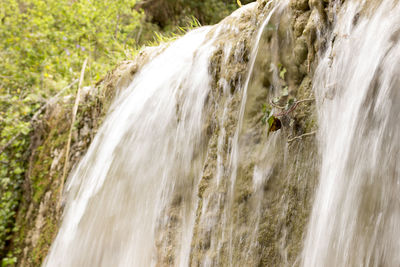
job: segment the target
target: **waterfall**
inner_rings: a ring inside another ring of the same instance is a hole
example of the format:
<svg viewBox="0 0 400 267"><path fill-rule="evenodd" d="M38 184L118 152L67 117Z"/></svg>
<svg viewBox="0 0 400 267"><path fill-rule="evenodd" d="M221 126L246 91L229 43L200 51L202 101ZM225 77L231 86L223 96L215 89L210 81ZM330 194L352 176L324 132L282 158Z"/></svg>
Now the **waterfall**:
<svg viewBox="0 0 400 267"><path fill-rule="evenodd" d="M223 40L224 35L233 38L242 34L235 25L245 15L250 18L249 13L253 13L256 5L250 4L235 12L220 24L213 27L202 27L192 31L176 41L162 48L141 68L128 88L122 90L116 98L106 119L91 145L86 155L69 178L66 205L60 229L43 266L188 266L197 207L198 184L203 174L203 167L210 128L207 121L211 110L209 102L213 102L211 90L210 60L218 46L227 52L226 57L227 61L230 51L237 54L234 60L243 62L244 46L239 46L233 50L232 40ZM242 85L237 84L237 92L243 92ZM224 93L229 94L228 86Z"/></svg>
<svg viewBox="0 0 400 267"><path fill-rule="evenodd" d="M216 25L197 28L175 41L151 50L127 87L119 90L103 123L86 154L68 177L62 223L45 261L44 266L272 266L400 266L400 5L398 0L363 1L280 1L270 0L246 5ZM279 114L283 128L271 133L265 120L271 114Z"/></svg>
<svg viewBox="0 0 400 267"><path fill-rule="evenodd" d="M384 0L382 1L347 1L337 15L334 29L331 35L327 50L321 59L314 77L314 88L318 101L320 150L322 155L322 166L319 185L314 203L303 254L303 266L400 266L400 116L400 5L398 1Z"/></svg>
<svg viewBox="0 0 400 267"><path fill-rule="evenodd" d="M188 243L193 222L192 206L193 184L197 183L201 173L202 143L203 107L208 93L210 80L207 68L209 56L212 52L211 42L205 39L211 28L205 27L192 32L172 44L142 68L130 86L121 92L115 101L107 118L86 155L73 175L68 187L69 195L62 225L45 264L47 266L151 266L154 261L155 251L158 244L156 229L165 222L159 221L161 214L171 201L179 201L183 204L180 238L181 244ZM178 258L178 262L184 262L188 259ZM183 246L175 249L189 249Z"/></svg>

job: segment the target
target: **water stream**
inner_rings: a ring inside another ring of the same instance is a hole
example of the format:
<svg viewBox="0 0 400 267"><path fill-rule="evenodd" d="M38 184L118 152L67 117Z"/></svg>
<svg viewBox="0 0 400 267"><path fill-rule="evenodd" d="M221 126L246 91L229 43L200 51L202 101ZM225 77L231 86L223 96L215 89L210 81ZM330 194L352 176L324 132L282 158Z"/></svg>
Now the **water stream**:
<svg viewBox="0 0 400 267"><path fill-rule="evenodd" d="M320 154L316 153L315 139L306 139L292 145L288 144L290 117L281 131L269 133L259 117L263 104L278 96L287 85L280 68L282 50L292 51L291 30L282 25L289 22L288 1L268 1L258 19L255 15L259 4L254 3L241 8L217 25L199 28L160 49L140 69L129 86L118 93L102 126L84 157L68 179L66 190L66 204L60 229L43 266L276 266L400 266L400 5L398 1L384 0L373 3L348 0L335 15L333 29L325 33L328 41L320 56L313 80L319 124L318 143ZM318 171L319 185L315 186ZM268 72L269 81L263 75Z"/></svg>
<svg viewBox="0 0 400 267"><path fill-rule="evenodd" d="M45 264L49 266L151 266L156 260L155 253L159 237L156 230L164 222L158 219L170 201L179 201L186 206L181 209L182 217L179 246L176 250L189 250L183 244L190 244L191 231L193 223L193 189L201 174L202 142L202 123L204 119L203 109L205 100L208 93L210 80L207 67L212 48L205 38L211 29L206 27L194 31L174 43L144 66L131 85L120 94L111 108L112 109L84 159L70 179L68 190L70 192L62 226ZM188 261L188 252L176 254L176 262L183 264ZM177 191L181 193L182 199L173 199Z"/></svg>
<svg viewBox="0 0 400 267"><path fill-rule="evenodd" d="M400 117L400 6L398 1L385 0L376 2L370 1L348 1L337 16L336 25L331 37L329 49L321 59L314 78L314 87L318 99L320 127L319 134L322 163L320 182L315 201L305 243L303 266L307 267L332 266L400 266Z"/></svg>
<svg viewBox="0 0 400 267"><path fill-rule="evenodd" d="M62 226L43 266L163 266L168 265L189 266L191 243L197 206L197 189L203 166L207 141L207 130L206 119L210 110L206 109L211 87L211 77L209 71L210 58L216 48L215 41L225 35L239 35L240 31L230 21L241 17L242 13L255 8L255 3L237 11L225 22L213 27L203 27L192 31L170 45L141 69L129 87L123 90L114 102L104 123L84 158L69 179L67 205L64 213ZM229 51L232 45L227 41L224 50ZM241 53L241 47L234 52Z"/></svg>

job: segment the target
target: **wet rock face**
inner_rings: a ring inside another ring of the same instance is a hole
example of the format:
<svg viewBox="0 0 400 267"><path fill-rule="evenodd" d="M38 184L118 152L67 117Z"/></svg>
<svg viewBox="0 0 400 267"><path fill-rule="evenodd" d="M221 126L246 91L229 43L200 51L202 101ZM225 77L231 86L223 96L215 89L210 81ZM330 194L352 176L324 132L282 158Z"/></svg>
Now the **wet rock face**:
<svg viewBox="0 0 400 267"><path fill-rule="evenodd" d="M324 35L334 18L334 1L312 0L292 0L275 8L275 3L259 0L256 5L239 15L226 18L221 24L222 33L215 43L216 50L210 60L209 71L212 77L211 90L205 107L209 110L204 127L204 153L203 173L197 189L198 202L191 249L190 266L209 264L216 266L280 266L297 264L317 177L318 164L315 139L311 133L317 128L314 101L303 102L285 115L285 110L276 106L286 106L291 98L296 101L313 98L311 81L318 53L325 47ZM66 146L66 137L69 127L71 101L67 99L48 109L46 115L34 134L36 140L31 152L30 171L27 178L32 182L26 193L30 195L23 202L17 218L17 223L21 229L13 241L13 249L18 254L18 266L40 266L58 229L60 195L59 190ZM88 93L80 105L78 121L71 148L70 168L82 158L104 117L114 94L128 85L142 65L158 50L146 51L133 62L124 62ZM185 196L178 196L165 211L166 222L159 235L157 250L160 266L168 266L174 263L173 249L163 249L176 245L175 236L180 223L179 211ZM270 133L264 119L267 110L274 114L281 114L282 130ZM256 43L258 30L273 9L273 14L264 28L257 48ZM277 97L279 105L270 104Z"/></svg>
<svg viewBox="0 0 400 267"><path fill-rule="evenodd" d="M314 134L317 127L314 98L312 90L312 75L318 54L324 45L324 34L329 25L328 15L331 11L327 2L310 1L290 1L288 6L277 9L264 29L261 38L245 98L239 88L244 85L246 75L239 75L244 65L247 72L251 67L251 60L235 61L236 47L231 50L217 50L211 62L210 72L214 75L212 97L215 111L209 122L213 126L208 147L203 176L199 186L199 201L196 221L192 243L191 262L192 266L213 265L280 266L298 264L304 236L304 232L308 219L318 174L319 165ZM307 100L288 113L280 116L284 127L276 133L269 134L266 125L262 123L266 108L275 114L284 113L282 109L272 106L271 101L275 98L279 98L284 106L291 97L297 101ZM262 14L267 14L275 7L261 1L259 5ZM247 41L245 47L252 52L255 48L253 43ZM250 39L254 42L256 31L250 34ZM259 14L259 24L266 18ZM243 114L243 120L238 124L241 110ZM232 157L238 157L236 164L232 162ZM230 93L223 97L224 90ZM233 80L243 83L227 82Z"/></svg>
<svg viewBox="0 0 400 267"><path fill-rule="evenodd" d="M268 105L271 99L280 94L281 90L288 86L291 96L297 99L312 98L311 81L312 65L316 51L313 34L320 25L314 25L309 6L307 1L293 2L270 21L263 33L251 80L247 92L243 124L238 135L239 162L235 174L231 173L230 159L237 126L237 120L243 99L237 83L227 83L229 96L221 100L221 83L232 80L243 80L243 76L237 79L238 69L244 69L237 61L229 61L236 53L234 48L228 54L222 50L217 50L211 64L214 81L213 86L218 93L211 98L218 102L211 124L215 126L210 139L203 177L200 183L199 192L200 200L193 239L191 263L195 266L210 263L215 265L236 264L271 266L295 263L301 248L304 228L307 220L317 174L316 149L313 137L293 143L286 143L290 138L315 130L314 103L307 103L283 118L286 126L274 136L268 136L266 126L262 124L263 106ZM279 77L283 69L288 73ZM244 62L249 70L248 60Z"/></svg>

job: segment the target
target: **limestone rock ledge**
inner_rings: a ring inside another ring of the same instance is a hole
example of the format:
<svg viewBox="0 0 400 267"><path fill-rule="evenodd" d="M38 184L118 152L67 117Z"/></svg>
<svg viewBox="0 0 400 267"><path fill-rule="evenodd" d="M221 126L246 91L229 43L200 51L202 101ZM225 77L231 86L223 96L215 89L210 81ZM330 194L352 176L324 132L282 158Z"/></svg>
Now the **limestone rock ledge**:
<svg viewBox="0 0 400 267"><path fill-rule="evenodd" d="M246 266L271 266L296 265L302 246L302 241L317 180L318 161L315 136L289 140L317 130L315 104L311 101L303 103L282 119L283 126L280 133L269 135L260 121L265 114L264 106L270 105L270 100L280 94L280 90L288 90L288 97L299 100L313 98L312 78L318 55L327 45L325 37L334 19L335 10L340 7L339 1L323 0L290 0L288 6L277 16L271 18L271 27L277 27L275 31L267 26L261 41L255 69L250 82L240 138L240 148L241 156L233 192L229 192L227 183L217 190L214 186L216 170L217 144L222 128L226 131L224 151L228 154L230 138L234 137L242 92L236 90L245 80L254 37L266 14L273 8L264 0L258 0L254 13L245 13L238 25L241 35L224 37L234 44L229 52L217 49L210 62L210 70L213 80L208 106L212 111L205 128L208 140L207 155L204 165L204 173L198 188L199 201L192 245L191 266L199 266L202 258L207 257L224 267L230 259L236 262L247 259ZM73 99L71 95L49 106L31 136L29 166L24 187L24 196L17 215L18 230L14 235L10 248L18 258L17 266L38 266L42 263L57 232L61 217L62 201L60 190L69 128L70 130ZM141 66L155 54L163 51L161 47L142 51L134 61L123 62L95 86L86 90L79 107L77 120L73 135L69 163L69 172L85 153L102 121L115 95L130 83ZM226 225L228 230L234 228L233 250L222 240L219 256L212 248L210 235L222 236L224 229L215 228L213 234L201 222L210 218L217 222L223 221L224 208L215 201L220 197L229 202L231 218ZM252 178L256 167L261 165L268 161L271 171L268 179L263 179L263 193L254 190ZM257 247L251 250L251 258L245 258L242 241L252 235L246 229L247 224L254 223L254 206L258 213L257 231L252 237ZM221 127L220 121L223 111L217 103L222 103L221 93L226 85L232 94L232 99L227 104L228 116ZM168 255L159 255L165 264L171 263ZM202 214L202 206L210 205L208 214ZM271 92L271 86L278 87ZM177 207L170 207L172 212Z"/></svg>

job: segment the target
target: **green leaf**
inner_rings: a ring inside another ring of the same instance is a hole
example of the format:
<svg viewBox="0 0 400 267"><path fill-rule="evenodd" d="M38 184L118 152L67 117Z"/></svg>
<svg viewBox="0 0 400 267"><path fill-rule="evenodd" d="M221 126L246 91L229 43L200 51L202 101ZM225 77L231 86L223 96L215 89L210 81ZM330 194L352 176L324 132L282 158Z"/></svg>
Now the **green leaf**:
<svg viewBox="0 0 400 267"><path fill-rule="evenodd" d="M14 169L14 174L19 174L23 173L23 170L19 167L18 167Z"/></svg>
<svg viewBox="0 0 400 267"><path fill-rule="evenodd" d="M30 131L30 128L26 127L24 127L21 129L21 133L24 135L28 135Z"/></svg>
<svg viewBox="0 0 400 267"><path fill-rule="evenodd" d="M295 99L293 98L289 98L289 99L285 107L286 110L288 110L294 105L295 101Z"/></svg>
<svg viewBox="0 0 400 267"><path fill-rule="evenodd" d="M287 72L286 67L285 69L284 67L280 69L279 77L284 80L285 79L285 75Z"/></svg>
<svg viewBox="0 0 400 267"><path fill-rule="evenodd" d="M262 124L266 124L267 119L269 116L271 112L271 110L266 106L268 105L264 104L263 105L262 111L264 114L261 120Z"/></svg>
<svg viewBox="0 0 400 267"><path fill-rule="evenodd" d="M266 26L266 30L271 31L277 30L276 29L276 28L275 24L271 23L268 23Z"/></svg>

